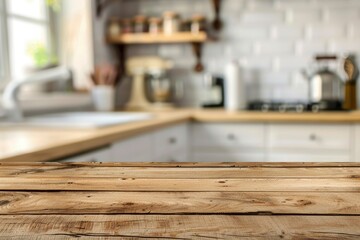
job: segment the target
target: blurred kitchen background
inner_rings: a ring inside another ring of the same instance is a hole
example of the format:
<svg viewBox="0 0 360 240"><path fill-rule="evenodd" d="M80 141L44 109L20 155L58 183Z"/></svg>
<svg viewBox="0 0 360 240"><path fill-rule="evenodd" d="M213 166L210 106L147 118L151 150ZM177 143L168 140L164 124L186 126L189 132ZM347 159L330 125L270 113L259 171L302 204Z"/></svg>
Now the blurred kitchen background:
<svg viewBox="0 0 360 240"><path fill-rule="evenodd" d="M52 102L59 107L82 108L90 104L88 95L78 93L87 91L93 87L90 77L95 65L112 64L119 66L120 83L117 92L117 106L124 106L130 98L132 77L125 73L125 61L131 57L156 56L171 61L171 66L167 71L168 78L182 85L181 97L176 99L176 105L187 107L199 107L204 105L204 75L212 75L226 79L225 66L234 60L238 61L246 88L246 99L248 103L254 101L309 102L309 85L302 72L305 68L311 73L314 69L314 56L319 55L336 55L338 60L331 63L332 70L345 79L341 58L346 54L360 55L360 31L356 24L360 19L360 1L356 0L206 0L119 0L115 1L89 0L0 0L1 31L0 86L4 86L8 80L21 78L34 71L56 64L67 65L73 72L73 83L32 86L21 89L24 93L21 98L29 99L23 104L41 108L34 100L48 106ZM170 44L120 44L122 40L108 39L111 34L119 34L137 31L134 26L153 17L163 18L164 16L178 21L179 25L177 29L181 31L183 27L194 22L200 22L202 30L207 30L206 39L197 44L204 71L200 72L194 71L194 67L198 62L191 39ZM216 12L216 2L220 4L219 15L222 25L221 30L214 29L213 22ZM74 93L43 94L45 92L61 90ZM127 29L130 20L132 28Z"/></svg>

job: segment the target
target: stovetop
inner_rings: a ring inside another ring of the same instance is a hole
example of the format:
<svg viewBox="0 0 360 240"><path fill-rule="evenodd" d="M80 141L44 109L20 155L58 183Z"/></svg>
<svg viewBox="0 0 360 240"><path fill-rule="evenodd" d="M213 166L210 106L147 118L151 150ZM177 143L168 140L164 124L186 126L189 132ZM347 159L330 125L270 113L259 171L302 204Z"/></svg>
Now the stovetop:
<svg viewBox="0 0 360 240"><path fill-rule="evenodd" d="M281 102L253 101L248 106L248 110L252 111L271 112L295 112L299 113L308 112L312 112L333 111L345 111L342 107L342 101L325 101L316 103L294 102Z"/></svg>

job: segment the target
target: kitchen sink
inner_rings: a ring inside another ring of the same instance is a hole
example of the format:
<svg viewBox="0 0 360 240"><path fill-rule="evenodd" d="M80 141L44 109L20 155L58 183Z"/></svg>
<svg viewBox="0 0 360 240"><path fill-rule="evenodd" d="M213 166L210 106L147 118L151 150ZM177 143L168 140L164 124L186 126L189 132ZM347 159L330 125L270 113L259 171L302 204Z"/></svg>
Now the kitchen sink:
<svg viewBox="0 0 360 240"><path fill-rule="evenodd" d="M0 126L8 126L41 127L68 128L84 129L93 128L101 128L135 122L149 120L153 118L153 115L149 113L111 113L89 112L78 112L76 113L61 113L44 115L32 117L25 118L22 122L0 122Z"/></svg>

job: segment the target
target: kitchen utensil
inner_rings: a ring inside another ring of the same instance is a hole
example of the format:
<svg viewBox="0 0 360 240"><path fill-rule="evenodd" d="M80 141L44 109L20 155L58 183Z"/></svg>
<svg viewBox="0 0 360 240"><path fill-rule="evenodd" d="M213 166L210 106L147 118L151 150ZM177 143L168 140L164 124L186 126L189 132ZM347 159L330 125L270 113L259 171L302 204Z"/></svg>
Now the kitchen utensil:
<svg viewBox="0 0 360 240"><path fill-rule="evenodd" d="M97 86L92 89L92 97L94 106L96 111L103 112L107 112L114 111L115 109L115 88L110 85L99 85L101 86Z"/></svg>
<svg viewBox="0 0 360 240"><path fill-rule="evenodd" d="M344 58L344 70L346 74L347 78L345 84L345 90L344 103L343 105L344 109L349 110L353 110L357 109L357 80L359 76L359 71L356 65L355 56L351 55L348 56Z"/></svg>
<svg viewBox="0 0 360 240"><path fill-rule="evenodd" d="M316 57L317 69L313 74L309 75L303 70L304 76L309 80L309 103L314 105L315 111L327 110L328 106L332 108L337 105L342 106L343 98L343 90L344 86L343 82L336 72L329 69L329 63L337 60L337 56L332 56L322 55Z"/></svg>
<svg viewBox="0 0 360 240"><path fill-rule="evenodd" d="M106 86L116 86L119 80L119 75L116 66L109 64L105 64L103 65L99 65L95 67L95 71L94 73L90 75L92 81L95 86L103 85Z"/></svg>

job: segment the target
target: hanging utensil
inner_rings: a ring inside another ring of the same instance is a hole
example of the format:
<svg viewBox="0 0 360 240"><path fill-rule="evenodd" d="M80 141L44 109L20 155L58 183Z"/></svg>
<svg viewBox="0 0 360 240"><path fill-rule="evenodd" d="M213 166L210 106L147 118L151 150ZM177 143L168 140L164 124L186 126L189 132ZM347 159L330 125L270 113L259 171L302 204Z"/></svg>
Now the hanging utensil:
<svg viewBox="0 0 360 240"><path fill-rule="evenodd" d="M357 80L359 76L359 70L356 64L355 56L354 55L350 55L346 57L345 56L344 65L344 69L347 78L345 84L345 92L343 108L347 110L356 110L357 108L357 92L356 90Z"/></svg>

